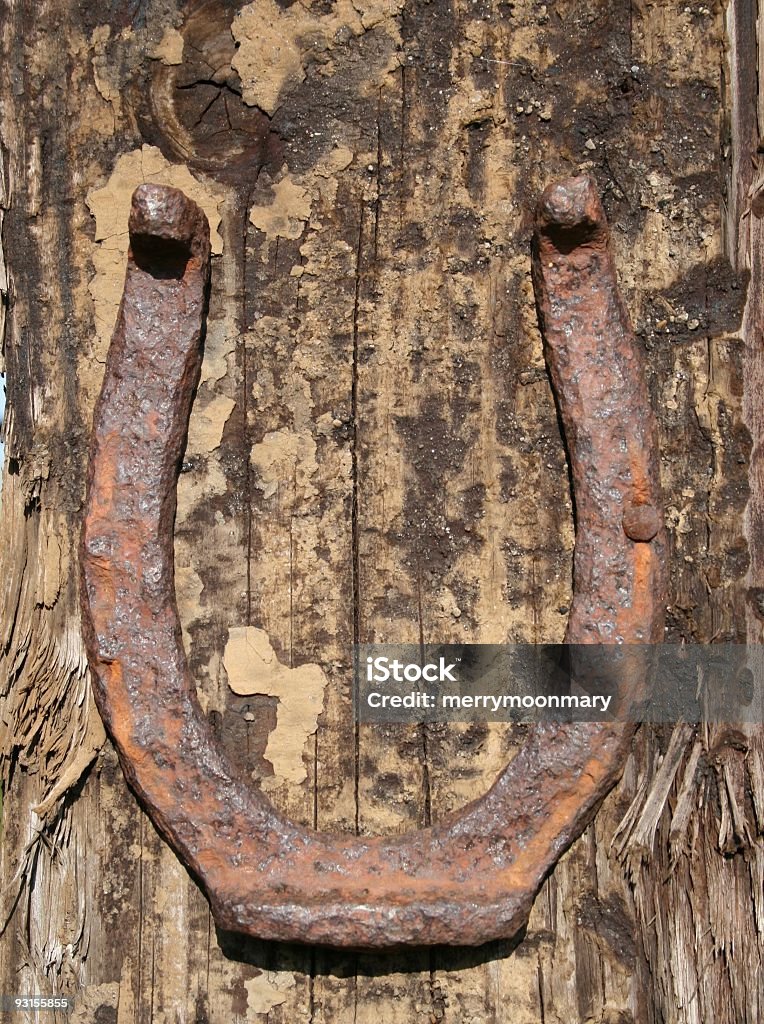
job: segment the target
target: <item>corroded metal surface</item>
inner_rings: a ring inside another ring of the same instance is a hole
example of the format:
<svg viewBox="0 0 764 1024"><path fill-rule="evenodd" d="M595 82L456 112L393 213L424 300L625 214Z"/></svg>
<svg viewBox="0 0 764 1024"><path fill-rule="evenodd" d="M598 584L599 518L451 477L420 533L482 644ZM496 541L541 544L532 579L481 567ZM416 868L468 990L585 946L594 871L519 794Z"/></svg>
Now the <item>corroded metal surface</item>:
<svg viewBox="0 0 764 1024"><path fill-rule="evenodd" d="M514 934L525 922L542 879L584 828L621 772L634 728L631 724L539 724L487 794L431 828L392 838L329 835L301 828L280 814L225 758L199 706L183 648L174 592L173 529L177 474L199 368L209 254L208 227L201 211L176 189L142 185L134 195L125 292L96 411L81 559L84 631L99 707L130 783L158 829L203 886L219 927L263 938L362 948L444 943L475 945ZM642 363L618 295L604 216L591 181L579 177L548 188L539 206L534 247L534 281L550 370L564 425L571 459L577 515L573 602L566 640L571 643L657 642L663 629L665 535L661 524L655 427L646 394Z"/></svg>

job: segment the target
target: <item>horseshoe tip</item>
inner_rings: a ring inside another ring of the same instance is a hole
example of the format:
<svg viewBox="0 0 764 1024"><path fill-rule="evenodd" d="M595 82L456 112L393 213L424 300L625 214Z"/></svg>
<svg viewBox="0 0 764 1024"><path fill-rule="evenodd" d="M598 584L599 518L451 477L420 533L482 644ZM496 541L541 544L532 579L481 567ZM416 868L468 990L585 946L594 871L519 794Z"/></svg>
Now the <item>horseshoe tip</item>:
<svg viewBox="0 0 764 1024"><path fill-rule="evenodd" d="M196 250L200 246L209 246L209 226L205 213L180 190L169 186L156 184L141 184L133 193L128 227L131 238L152 239L165 242L170 241Z"/></svg>
<svg viewBox="0 0 764 1024"><path fill-rule="evenodd" d="M607 231L607 223L596 184L590 176L582 175L558 180L547 186L538 203L535 222L537 231L550 235L561 233L570 234L581 234L581 242L599 233Z"/></svg>

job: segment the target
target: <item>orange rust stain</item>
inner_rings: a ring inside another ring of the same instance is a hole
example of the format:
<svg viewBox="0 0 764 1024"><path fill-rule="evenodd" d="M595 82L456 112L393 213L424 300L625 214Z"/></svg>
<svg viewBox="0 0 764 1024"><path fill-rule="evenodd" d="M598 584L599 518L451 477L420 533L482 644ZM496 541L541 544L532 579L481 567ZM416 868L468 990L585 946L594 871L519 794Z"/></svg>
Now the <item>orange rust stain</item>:
<svg viewBox="0 0 764 1024"><path fill-rule="evenodd" d="M635 543L632 555L634 568L634 583L632 605L633 625L651 625L655 613L653 597L653 590L658 568L655 550L651 543ZM643 641L648 642L654 638L646 636Z"/></svg>
<svg viewBox="0 0 764 1024"><path fill-rule="evenodd" d="M145 421L148 437L153 440L159 439L160 435L159 425L160 417L156 411L152 410L146 414Z"/></svg>
<svg viewBox="0 0 764 1024"><path fill-rule="evenodd" d="M649 475L649 453L639 448L631 448L630 453L630 471L633 491L632 502L638 504L652 502L653 498Z"/></svg>

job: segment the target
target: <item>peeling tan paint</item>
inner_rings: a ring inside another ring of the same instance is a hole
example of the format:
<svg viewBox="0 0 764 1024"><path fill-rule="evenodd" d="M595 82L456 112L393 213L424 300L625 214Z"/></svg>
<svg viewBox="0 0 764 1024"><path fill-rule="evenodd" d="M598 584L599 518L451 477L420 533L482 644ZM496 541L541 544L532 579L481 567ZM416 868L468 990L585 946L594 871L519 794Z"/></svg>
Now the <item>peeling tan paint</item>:
<svg viewBox="0 0 764 1024"><path fill-rule="evenodd" d="M250 211L250 220L254 226L265 233L267 239L271 240L279 237L287 239L299 239L311 214L311 200L306 188L296 183L288 172L281 180L272 186L272 203L265 205L252 207Z"/></svg>
<svg viewBox="0 0 764 1024"><path fill-rule="evenodd" d="M290 990L295 989L296 981L294 973L267 971L259 974L253 978L244 981L244 985L247 991L248 1001L248 1009L257 1015L267 1015L273 1007L283 1004L287 999Z"/></svg>
<svg viewBox="0 0 764 1024"><path fill-rule="evenodd" d="M258 474L256 485L262 491L265 498L272 497L282 486L290 495L294 491L295 500L304 501L314 497L318 492L309 479L317 473L316 442L309 433L297 433L284 429L266 434L262 442L252 447L251 461Z"/></svg>
<svg viewBox="0 0 764 1024"><path fill-rule="evenodd" d="M437 596L437 607L440 612L435 614L439 618L447 620L451 618L456 619L461 618L462 612L458 605L454 594L449 588L443 587Z"/></svg>
<svg viewBox="0 0 764 1024"><path fill-rule="evenodd" d="M72 97L71 106L73 115L68 126L70 143L80 145L85 152L87 141L97 136L113 138L116 124L116 109L109 99L114 91L101 78L102 67L105 73L103 42L94 34L88 36L79 31L72 31L68 40L71 57L68 95ZM83 106L87 106L88 118L79 116Z"/></svg>
<svg viewBox="0 0 764 1024"><path fill-rule="evenodd" d="M330 242L316 234L309 237L300 248L300 254L305 262L302 266L302 274L317 278L321 276L322 269L328 261L345 258L353 254L352 246L341 238ZM302 282L302 290L315 288L315 283Z"/></svg>
<svg viewBox="0 0 764 1024"><path fill-rule="evenodd" d="M365 3L352 3L348 0L336 0L328 14L314 15L309 3L297 3L285 10L273 0L255 0L242 9L233 21L231 32L240 46L231 64L241 78L244 101L273 115L283 101L283 95L304 80L307 65L311 58L329 51L338 34L344 32L356 36L383 24L396 41L400 40L399 28L395 19L403 7L403 0L371 0ZM323 63L323 74L332 74L332 63Z"/></svg>
<svg viewBox="0 0 764 1024"><path fill-rule="evenodd" d="M184 165L173 164L166 160L157 147L145 146L122 155L118 160L106 186L90 190L87 196L87 204L96 221L95 241L107 243L107 247L116 248L120 238L123 253L127 251L127 222L132 192L137 185L148 182L170 185L181 189L202 207L210 222L212 250L214 254L222 253L223 243L217 228L220 221L219 205L225 196L210 183L197 180Z"/></svg>
<svg viewBox="0 0 764 1024"><path fill-rule="evenodd" d="M208 381L216 382L222 379L228 371L228 358L234 355L238 328L234 317L230 315L214 319L208 318L205 338L204 355L200 378L200 385Z"/></svg>
<svg viewBox="0 0 764 1024"><path fill-rule="evenodd" d="M321 160L315 165L315 173L322 177L328 178L332 177L337 173L347 168L351 163L354 157L353 151L347 147L342 146L338 146L333 149Z"/></svg>
<svg viewBox="0 0 764 1024"><path fill-rule="evenodd" d="M350 148L339 146L328 151L308 173L296 175L283 168L273 182L265 171L261 175L250 212L250 222L265 235L265 245L258 246L260 259L266 264L271 258L270 243L281 239L300 239L308 226L311 232L303 245L310 245L312 234L320 232L323 216L333 210L340 181L340 174L352 164L357 155ZM308 266L296 264L290 270L292 277L299 277L308 272ZM337 241L338 252L352 253L352 247L342 241ZM318 244L322 260L326 255L323 239ZM305 258L308 251L301 248L301 255Z"/></svg>
<svg viewBox="0 0 764 1024"><path fill-rule="evenodd" d="M124 284L125 262L128 246L127 224L132 193L139 184L149 182L169 185L181 189L204 210L210 222L213 254L222 254L223 243L217 228L220 220L219 207L224 197L222 190L208 181L202 183L192 176L187 167L169 163L158 148L145 145L120 157L106 185L90 191L85 200L96 222L95 242L92 253L95 274L88 286L94 303L96 331L100 346L105 350L112 334Z"/></svg>
<svg viewBox="0 0 764 1024"><path fill-rule="evenodd" d="M220 445L225 426L236 404L233 400L224 395L216 395L202 411L195 410L189 425L187 453L209 453L213 451Z"/></svg>
<svg viewBox="0 0 764 1024"><path fill-rule="evenodd" d="M181 65L183 58L184 40L182 34L176 29L172 27L166 27L162 38L150 55L154 59L159 59L165 66Z"/></svg>
<svg viewBox="0 0 764 1024"><path fill-rule="evenodd" d="M298 28L306 19L304 8L300 7L302 18L279 7L274 0L257 0L242 9L233 21L231 32L240 46L232 65L242 79L244 102L259 107L271 116L279 106L279 97L283 88L297 85L304 79L303 56L297 37Z"/></svg>
<svg viewBox="0 0 764 1024"><path fill-rule="evenodd" d="M206 459L191 473L185 473L181 475L178 486L178 499L176 517L177 523L181 524L204 502L216 494L222 494L226 492L228 484L219 462L214 459Z"/></svg>
<svg viewBox="0 0 764 1024"><path fill-rule="evenodd" d="M322 669L316 664L304 664L296 668L291 668L280 663L265 631L251 626L231 627L224 655L224 664L231 689L239 695L253 695L258 694L277 697L279 701L276 727L269 736L265 756L271 762L277 779L290 783L301 783L308 777L302 758L306 740L316 732L318 717L323 708L324 691L328 681Z"/></svg>

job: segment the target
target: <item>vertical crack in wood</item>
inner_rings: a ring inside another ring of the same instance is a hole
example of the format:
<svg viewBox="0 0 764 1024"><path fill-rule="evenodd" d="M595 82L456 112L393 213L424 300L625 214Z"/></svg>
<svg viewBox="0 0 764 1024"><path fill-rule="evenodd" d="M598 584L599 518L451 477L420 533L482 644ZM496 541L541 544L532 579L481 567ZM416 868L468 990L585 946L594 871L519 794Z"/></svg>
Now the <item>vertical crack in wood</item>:
<svg viewBox="0 0 764 1024"><path fill-rule="evenodd" d="M351 424L351 548L352 570L352 633L354 648L361 642L362 618L361 608L359 494L359 321L361 286L361 272L365 206L363 196L360 200L355 266L352 327L351 396L350 420ZM358 719L354 717L354 775L355 833L360 834L360 731Z"/></svg>

